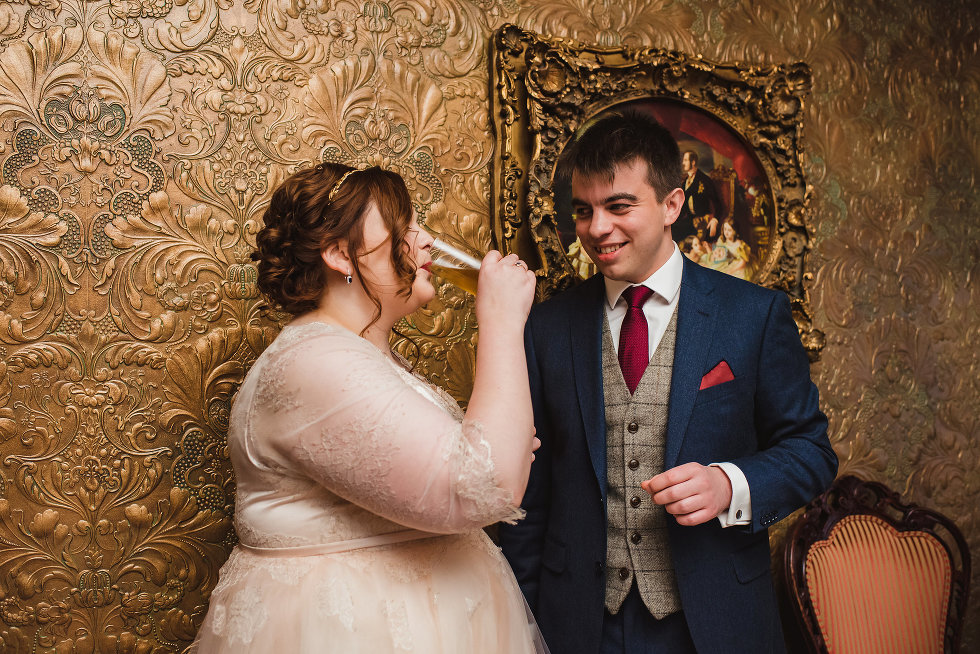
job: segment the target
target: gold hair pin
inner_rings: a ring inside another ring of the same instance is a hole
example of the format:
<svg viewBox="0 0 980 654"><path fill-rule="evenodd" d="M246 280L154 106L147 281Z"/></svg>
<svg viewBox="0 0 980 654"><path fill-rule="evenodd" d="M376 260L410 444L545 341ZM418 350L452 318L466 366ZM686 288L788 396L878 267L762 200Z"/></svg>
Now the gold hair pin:
<svg viewBox="0 0 980 654"><path fill-rule="evenodd" d="M340 188L343 183L352 173L357 172L358 169L351 169L342 175L339 179L334 185L331 189L328 194L327 201L329 203L333 201Z"/></svg>

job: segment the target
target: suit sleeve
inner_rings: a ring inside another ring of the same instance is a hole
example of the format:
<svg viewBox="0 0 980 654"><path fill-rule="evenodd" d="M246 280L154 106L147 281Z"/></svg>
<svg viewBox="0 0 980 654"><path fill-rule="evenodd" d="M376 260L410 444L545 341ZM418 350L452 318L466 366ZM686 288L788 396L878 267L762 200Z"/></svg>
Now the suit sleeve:
<svg viewBox="0 0 980 654"><path fill-rule="evenodd" d="M513 525L501 524L498 532L500 544L532 611L536 611L542 556L550 502L551 452L554 445L554 439L544 406L541 365L536 355L532 312L525 329L525 349L536 432L541 443L531 467L529 482L523 498L522 507L526 513L525 519Z"/></svg>
<svg viewBox="0 0 980 654"><path fill-rule="evenodd" d="M750 487L752 510L751 531L763 530L805 504L829 487L837 473L838 461L827 436L827 418L819 407L818 391L810 377L808 360L792 315L788 298L779 292L771 303L762 338L755 397L755 427L759 449L757 453L731 461L744 473Z"/></svg>

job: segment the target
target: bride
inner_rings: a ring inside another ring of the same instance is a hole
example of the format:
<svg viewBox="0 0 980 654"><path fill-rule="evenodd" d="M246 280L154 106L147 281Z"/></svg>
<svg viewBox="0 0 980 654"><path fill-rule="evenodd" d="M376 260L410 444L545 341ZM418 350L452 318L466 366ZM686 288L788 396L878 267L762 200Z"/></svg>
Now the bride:
<svg viewBox="0 0 980 654"><path fill-rule="evenodd" d="M295 316L251 368L234 402L228 440L237 483L235 522L240 541L223 567L193 650L201 654L340 653L515 654L547 651L507 563L480 527L523 517L519 507L537 440L534 436L522 334L534 292L534 276L517 256L488 252L481 268L476 306L480 337L472 397L465 415L447 394L414 374L407 362L389 349L389 332L397 321L435 297L428 267L432 238L418 226L403 179L379 168L356 170L332 163L292 174L274 193L256 244L260 288L273 304Z"/></svg>

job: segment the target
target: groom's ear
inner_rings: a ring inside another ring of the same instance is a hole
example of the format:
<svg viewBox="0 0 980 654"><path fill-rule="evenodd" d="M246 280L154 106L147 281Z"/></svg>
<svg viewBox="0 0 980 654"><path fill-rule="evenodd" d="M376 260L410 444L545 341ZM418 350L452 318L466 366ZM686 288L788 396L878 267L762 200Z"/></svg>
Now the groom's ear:
<svg viewBox="0 0 980 654"><path fill-rule="evenodd" d="M683 207L685 197L683 189L679 188L675 188L665 196L663 203L665 211L665 225L669 226L676 221Z"/></svg>

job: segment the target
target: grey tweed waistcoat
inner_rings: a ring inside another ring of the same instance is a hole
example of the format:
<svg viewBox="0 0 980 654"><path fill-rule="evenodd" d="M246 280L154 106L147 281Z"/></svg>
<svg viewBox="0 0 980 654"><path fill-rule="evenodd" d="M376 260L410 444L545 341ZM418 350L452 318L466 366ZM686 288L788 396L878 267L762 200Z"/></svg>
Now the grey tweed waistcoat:
<svg viewBox="0 0 980 654"><path fill-rule="evenodd" d="M617 614L635 579L640 596L650 613L658 620L681 609L666 527L667 514L663 507L655 504L640 483L663 471L669 395L676 336L676 307L665 332L633 395L629 391L622 374L607 322L603 322L602 349L602 370L605 407L607 462L607 541L605 606L612 613Z"/></svg>

